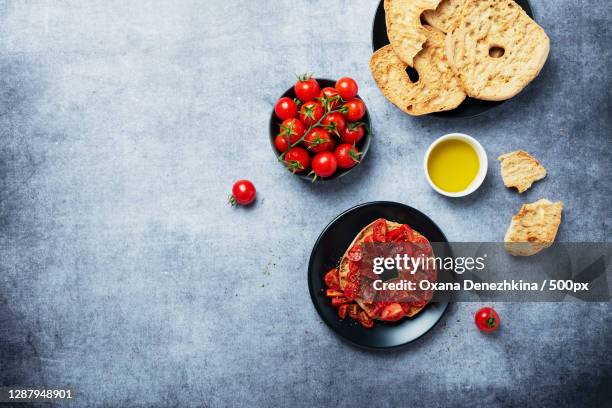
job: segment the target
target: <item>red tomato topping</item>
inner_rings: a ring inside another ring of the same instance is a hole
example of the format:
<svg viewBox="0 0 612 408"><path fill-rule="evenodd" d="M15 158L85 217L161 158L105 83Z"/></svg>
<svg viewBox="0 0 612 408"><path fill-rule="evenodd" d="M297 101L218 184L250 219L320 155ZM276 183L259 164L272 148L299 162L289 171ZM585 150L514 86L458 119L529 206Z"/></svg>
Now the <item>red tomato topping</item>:
<svg viewBox="0 0 612 408"><path fill-rule="evenodd" d="M349 305L348 310L349 317L350 317L355 320L359 319L358 318L359 311L359 307L357 304L353 303Z"/></svg>
<svg viewBox="0 0 612 408"><path fill-rule="evenodd" d="M362 258L362 247L360 244L356 244L349 250L347 256L349 260L355 262L359 262Z"/></svg>
<svg viewBox="0 0 612 408"><path fill-rule="evenodd" d="M373 225L373 234L372 232L374 242L386 242L386 233L387 227L386 220L382 219L378 219Z"/></svg>
<svg viewBox="0 0 612 408"><path fill-rule="evenodd" d="M347 303L351 303L350 302L347 298L343 297L333 297L331 301L333 307L338 307L343 304Z"/></svg>
<svg viewBox="0 0 612 408"><path fill-rule="evenodd" d="M382 311L381 316L381 320L388 321L396 321L404 317L404 312L402 306L398 303L391 303L385 307Z"/></svg>
<svg viewBox="0 0 612 408"><path fill-rule="evenodd" d="M374 321L368 317L367 313L363 311L361 311L358 316L359 320L359 322L363 327L368 329L373 327L374 323Z"/></svg>
<svg viewBox="0 0 612 408"><path fill-rule="evenodd" d="M343 297L344 295L344 293L342 291L333 289L327 289L326 292L326 296L329 297Z"/></svg>
<svg viewBox="0 0 612 408"><path fill-rule="evenodd" d="M324 279L327 288L332 289L338 290L340 289L339 280L339 276L338 271L335 267L326 273Z"/></svg>
<svg viewBox="0 0 612 408"><path fill-rule="evenodd" d="M344 304L340 306L338 310L338 315L341 320L345 319L346 317L349 305L348 304Z"/></svg>

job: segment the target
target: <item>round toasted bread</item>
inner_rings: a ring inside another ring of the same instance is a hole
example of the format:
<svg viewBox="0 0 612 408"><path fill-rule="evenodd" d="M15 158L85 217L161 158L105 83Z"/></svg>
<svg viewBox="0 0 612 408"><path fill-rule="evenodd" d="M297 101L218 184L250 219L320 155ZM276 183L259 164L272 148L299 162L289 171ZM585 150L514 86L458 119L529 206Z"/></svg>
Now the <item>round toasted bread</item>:
<svg viewBox="0 0 612 408"><path fill-rule="evenodd" d="M441 0L384 0L384 6L387 32L390 43L398 57L406 64L410 66L414 66L413 60L422 48L427 39L427 36L420 19L423 12L429 9L433 10L437 7Z"/></svg>
<svg viewBox="0 0 612 408"><path fill-rule="evenodd" d="M376 51L372 56L370 62L370 69L377 84L386 98L404 112L414 116L454 109L459 106L466 96L459 81L447 61L444 50L444 34L429 26L424 26L424 31L428 37L424 47L414 59L414 68L417 72L419 79L413 83L406 71L407 66L396 54L391 46L386 46Z"/></svg>
<svg viewBox="0 0 612 408"><path fill-rule="evenodd" d="M358 244L362 244L367 236L373 233L373 226L376 221L374 221L366 226L360 231L342 256L338 269L340 285L341 289L344 289L347 283L347 278L350 269L349 265L350 261L348 257L348 254L351 248ZM413 317L426 307L426 305L421 307L411 306L405 316ZM386 220L385 219L388 231L401 227L402 224ZM356 298L355 301L362 309L366 309L365 303L362 299ZM414 237L422 237L422 234L415 230L412 230ZM375 320L380 320L380 318L376 316Z"/></svg>
<svg viewBox="0 0 612 408"><path fill-rule="evenodd" d="M497 101L509 99L525 88L539 73L546 62L550 46L549 38L541 27L536 23L513 0L467 0L461 11L460 18L446 36L446 53L450 64L460 80L463 88L470 97L485 100Z"/></svg>
<svg viewBox="0 0 612 408"><path fill-rule="evenodd" d="M449 32L459 18L461 13L461 9L466 0L442 0L435 10L426 10L423 14L423 18L428 24L445 33Z"/></svg>

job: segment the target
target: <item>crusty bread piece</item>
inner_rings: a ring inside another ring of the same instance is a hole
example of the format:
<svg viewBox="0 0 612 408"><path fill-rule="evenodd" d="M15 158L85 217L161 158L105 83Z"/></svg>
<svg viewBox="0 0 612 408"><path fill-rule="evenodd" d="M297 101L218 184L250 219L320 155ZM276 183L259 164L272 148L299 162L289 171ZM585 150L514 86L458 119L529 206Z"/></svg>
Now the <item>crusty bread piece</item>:
<svg viewBox="0 0 612 408"><path fill-rule="evenodd" d="M496 101L508 99L516 95L538 75L545 63L549 52L549 38L541 27L536 23L512 0L466 0L459 19L446 37L446 53L453 69L458 76L468 96L479 99Z"/></svg>
<svg viewBox="0 0 612 408"><path fill-rule="evenodd" d="M386 24L388 37L391 45L400 59L406 64L410 66L414 66L413 61L414 57L419 53L427 39L427 37L421 22L420 18L423 11L429 9L433 10L437 7L441 0L385 0L384 5Z"/></svg>
<svg viewBox="0 0 612 408"><path fill-rule="evenodd" d="M420 115L452 109L460 105L466 96L460 85L459 81L448 64L444 52L443 44L444 36L440 31L428 26L423 26L428 39L423 50L414 59L415 69L419 76L418 82L413 83L406 72L406 66L395 53L393 48L388 45L376 51L370 59L370 68L374 79L386 98L402 110L411 115Z"/></svg>
<svg viewBox="0 0 612 408"><path fill-rule="evenodd" d="M563 208L563 202L557 202L553 203L546 199L541 199L533 203L523 205L518 213L514 216L504 238L506 251L512 255L517 256L528 256L533 255L552 245L555 239L561 220L561 216Z"/></svg>
<svg viewBox="0 0 612 408"><path fill-rule="evenodd" d="M536 181L543 179L547 174L545 168L532 156L528 153L522 150L516 151L504 154L497 158L501 163L501 173L503 181L506 187L516 187L519 193L526 191Z"/></svg>
<svg viewBox="0 0 612 408"><path fill-rule="evenodd" d="M435 10L427 10L423 13L423 17L428 24L445 33L449 32L461 15L461 8L464 4L466 0L442 0Z"/></svg>

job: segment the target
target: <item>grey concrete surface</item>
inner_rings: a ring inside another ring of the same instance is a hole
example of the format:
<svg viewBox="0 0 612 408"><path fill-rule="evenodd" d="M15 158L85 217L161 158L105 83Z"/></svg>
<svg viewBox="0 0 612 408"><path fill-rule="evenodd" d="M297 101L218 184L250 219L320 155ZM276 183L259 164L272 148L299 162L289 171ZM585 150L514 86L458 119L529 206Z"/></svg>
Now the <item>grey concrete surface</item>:
<svg viewBox="0 0 612 408"><path fill-rule="evenodd" d="M606 0L532 0L536 16L551 38L551 55L540 77L515 99L473 120L407 117L387 102L378 91L368 71L375 1L228 1L63 0L59 1L0 1L0 385L74 386L80 407L177 406L604 406L610 396L612 317L610 304L497 304L504 326L496 336L484 337L472 325L476 304L453 304L438 327L408 348L388 353L363 352L344 343L319 320L308 295L306 268L310 250L321 229L340 212L356 204L374 200L402 201L425 212L455 241L501 241L510 217L523 203L545 198L564 201L566 210L558 238L563 241L611 241L611 3ZM274 159L268 142L267 123L274 101L299 73L307 71L333 79L347 74L357 79L371 114L376 135L369 157L355 174L333 183L313 186L287 174ZM487 151L491 166L484 186L473 197L451 200L439 196L428 187L421 171L422 155L433 138L455 130L478 137ZM530 151L546 165L550 175L522 196L503 188L495 158L501 153L520 148ZM258 200L252 208L230 208L225 202L234 179L250 178L258 188Z"/></svg>

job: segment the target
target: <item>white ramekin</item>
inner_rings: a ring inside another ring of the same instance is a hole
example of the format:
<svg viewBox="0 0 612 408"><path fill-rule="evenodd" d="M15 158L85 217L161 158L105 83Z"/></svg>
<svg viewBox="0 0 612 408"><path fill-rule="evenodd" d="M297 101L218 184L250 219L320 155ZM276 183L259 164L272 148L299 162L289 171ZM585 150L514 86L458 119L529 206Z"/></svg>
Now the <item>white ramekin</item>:
<svg viewBox="0 0 612 408"><path fill-rule="evenodd" d="M443 136L434 141L429 147L425 155L424 162L424 172L429 185L436 191L444 196L453 197L461 197L469 195L480 187L486 176L488 168L488 161L486 153L481 144L475 139L468 135L459 133L451 133ZM440 189L431 180L428 170L428 160L433 149L442 142L450 139L456 139L469 143L475 150L479 160L479 170L475 178L466 189L458 192L448 192Z"/></svg>

